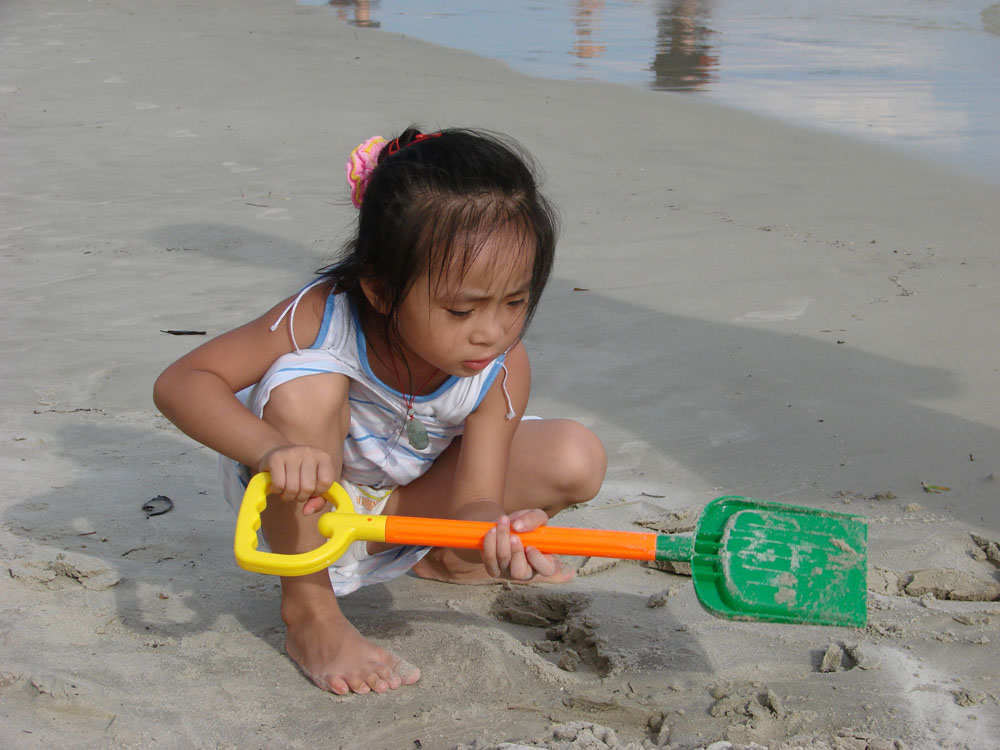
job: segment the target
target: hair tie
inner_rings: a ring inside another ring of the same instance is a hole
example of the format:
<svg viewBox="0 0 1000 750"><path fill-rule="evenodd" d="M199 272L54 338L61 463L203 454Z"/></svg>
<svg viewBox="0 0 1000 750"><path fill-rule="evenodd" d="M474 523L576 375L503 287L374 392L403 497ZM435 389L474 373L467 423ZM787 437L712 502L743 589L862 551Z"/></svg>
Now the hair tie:
<svg viewBox="0 0 1000 750"><path fill-rule="evenodd" d="M354 149L345 165L348 184L350 188L352 202L355 208L360 208L368 180L378 163L378 156L386 145L386 140L380 136L373 136Z"/></svg>
<svg viewBox="0 0 1000 750"><path fill-rule="evenodd" d="M390 156L409 145L426 139L440 137L443 133L438 132L429 134L417 133L409 143L401 144L398 137L389 142L380 136L375 136L365 141L353 150L345 166L353 204L356 208L360 208L370 175L378 165L379 157L383 149L387 149Z"/></svg>
<svg viewBox="0 0 1000 750"><path fill-rule="evenodd" d="M440 132L426 134L422 133L416 133L410 141L405 144L401 144L399 136L389 143L386 147L388 150L388 155L393 155L405 147L427 139L441 137L442 133Z"/></svg>

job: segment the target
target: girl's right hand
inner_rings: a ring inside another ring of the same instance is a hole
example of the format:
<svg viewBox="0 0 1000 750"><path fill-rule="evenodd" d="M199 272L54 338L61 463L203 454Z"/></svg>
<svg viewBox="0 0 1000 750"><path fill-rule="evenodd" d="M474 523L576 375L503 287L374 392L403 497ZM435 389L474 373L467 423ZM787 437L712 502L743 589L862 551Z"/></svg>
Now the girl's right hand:
<svg viewBox="0 0 1000 750"><path fill-rule="evenodd" d="M327 502L318 496L328 490L337 478L333 460L329 453L313 446L299 445L285 445L270 450L261 457L258 467L258 471L269 471L271 478L271 487L270 494L288 502L304 502L303 513L307 515L322 510Z"/></svg>
<svg viewBox="0 0 1000 750"><path fill-rule="evenodd" d="M492 577L525 582L535 579L550 579L560 571L562 565L555 556L545 554L533 547L524 547L522 542L515 532L524 532L531 531L546 524L548 517L546 513L539 509L526 509L498 517L495 529L488 531L483 541L482 556L486 573Z"/></svg>

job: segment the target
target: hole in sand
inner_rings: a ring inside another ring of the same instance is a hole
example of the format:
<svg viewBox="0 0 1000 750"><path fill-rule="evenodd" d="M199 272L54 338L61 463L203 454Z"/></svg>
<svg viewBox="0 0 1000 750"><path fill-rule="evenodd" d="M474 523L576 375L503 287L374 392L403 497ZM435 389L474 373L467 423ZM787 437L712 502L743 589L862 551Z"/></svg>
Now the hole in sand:
<svg viewBox="0 0 1000 750"><path fill-rule="evenodd" d="M600 624L594 617L584 614L591 600L586 595L575 593L554 593L525 590L509 590L501 593L494 602L491 612L497 619L519 625L545 629L544 638L530 643L537 653L550 660L565 671L592 671L603 678L621 670L622 665L596 632Z"/></svg>

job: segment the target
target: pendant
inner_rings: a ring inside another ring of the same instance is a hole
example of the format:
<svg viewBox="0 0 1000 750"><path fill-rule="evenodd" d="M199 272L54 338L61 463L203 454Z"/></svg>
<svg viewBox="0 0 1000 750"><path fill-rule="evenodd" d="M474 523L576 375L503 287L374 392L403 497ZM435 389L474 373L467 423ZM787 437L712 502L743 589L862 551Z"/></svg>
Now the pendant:
<svg viewBox="0 0 1000 750"><path fill-rule="evenodd" d="M429 445L429 437L425 425L411 413L408 417L406 423L406 433L409 444L416 450L424 450Z"/></svg>

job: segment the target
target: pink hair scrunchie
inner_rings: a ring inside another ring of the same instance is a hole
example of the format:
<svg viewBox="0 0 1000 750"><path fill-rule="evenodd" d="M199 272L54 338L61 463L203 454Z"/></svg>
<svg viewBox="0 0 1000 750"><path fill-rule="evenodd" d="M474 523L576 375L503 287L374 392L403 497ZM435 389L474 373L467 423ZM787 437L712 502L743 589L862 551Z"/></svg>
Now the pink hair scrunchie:
<svg viewBox="0 0 1000 750"><path fill-rule="evenodd" d="M380 136L373 136L354 149L345 165L348 184L350 188L352 202L355 208L360 208L368 180L378 163L379 155L388 142Z"/></svg>

